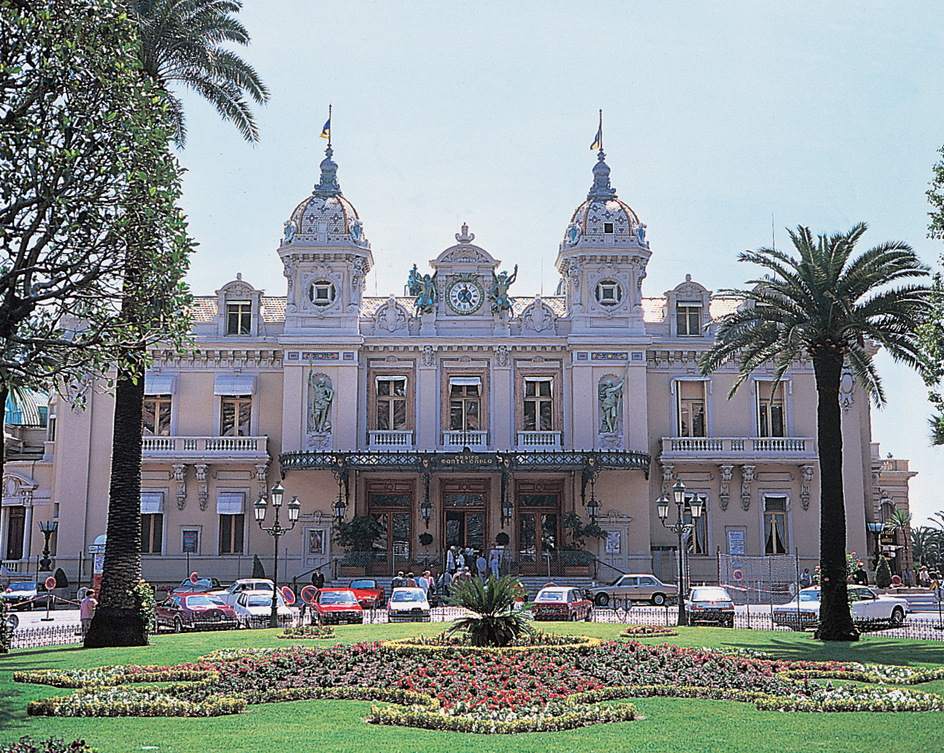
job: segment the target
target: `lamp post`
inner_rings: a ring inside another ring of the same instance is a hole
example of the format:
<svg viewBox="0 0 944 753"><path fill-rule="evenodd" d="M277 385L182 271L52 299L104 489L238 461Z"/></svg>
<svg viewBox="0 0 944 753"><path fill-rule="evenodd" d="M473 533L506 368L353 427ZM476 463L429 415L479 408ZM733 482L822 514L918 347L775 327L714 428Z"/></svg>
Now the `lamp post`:
<svg viewBox="0 0 944 753"><path fill-rule="evenodd" d="M880 553L880 535L884 528L884 523L875 521L868 521L867 526L868 530L875 535L875 545L873 561L873 570L877 570Z"/></svg>
<svg viewBox="0 0 944 753"><path fill-rule="evenodd" d="M43 558L40 560L39 567L40 572L51 572L52 561L50 558L50 546L49 544L51 536L58 529L58 521L52 520L50 521L40 521L38 524L44 538Z"/></svg>
<svg viewBox="0 0 944 753"><path fill-rule="evenodd" d="M679 558L678 626L688 626L687 614L684 603L685 585L685 557L686 551L684 543L685 535L692 532L695 526L695 520L701 517L703 509L703 502L695 496L689 502L692 518L692 522L685 522L684 518L685 498L685 485L678 479L672 489L674 500L677 507L677 521L672 524L666 525L670 503L668 497L663 493L657 501L657 512L663 526L677 534L678 538Z"/></svg>
<svg viewBox="0 0 944 753"><path fill-rule="evenodd" d="M298 520L301 505L296 496L287 504L290 527L285 527L280 524L280 510L282 505L284 490L279 481L270 493L271 503L275 513L275 517L273 525L269 527L262 525L266 515L267 505L265 497L261 495L254 504L254 514L259 527L273 537L275 545L274 554L273 585L274 590L271 605L270 621L269 626L273 628L278 628L278 555L279 539L294 528Z"/></svg>

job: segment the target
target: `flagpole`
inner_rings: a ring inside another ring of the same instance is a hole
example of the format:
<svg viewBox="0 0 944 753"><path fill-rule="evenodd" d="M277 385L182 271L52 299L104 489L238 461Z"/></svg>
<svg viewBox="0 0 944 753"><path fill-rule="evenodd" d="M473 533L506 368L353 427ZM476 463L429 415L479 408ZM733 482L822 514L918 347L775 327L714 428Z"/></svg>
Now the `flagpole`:
<svg viewBox="0 0 944 753"><path fill-rule="evenodd" d="M329 117L328 121L329 125L328 134L328 147L331 148L331 139L333 127L332 124L332 104L329 103ZM601 116L602 119L602 113Z"/></svg>
<svg viewBox="0 0 944 753"><path fill-rule="evenodd" d="M600 139L599 152L603 152L603 141L602 118L602 108L599 111L599 129Z"/></svg>

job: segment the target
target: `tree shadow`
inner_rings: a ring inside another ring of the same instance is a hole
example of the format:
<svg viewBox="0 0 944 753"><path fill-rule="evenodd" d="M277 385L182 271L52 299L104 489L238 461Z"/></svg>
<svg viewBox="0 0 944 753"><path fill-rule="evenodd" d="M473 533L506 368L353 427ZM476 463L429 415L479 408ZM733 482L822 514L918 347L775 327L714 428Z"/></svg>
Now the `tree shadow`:
<svg viewBox="0 0 944 753"><path fill-rule="evenodd" d="M863 635L858 642L825 642L814 639L811 632L807 640L781 639L768 632L764 634L764 642L757 644L756 649L785 660L840 661L907 666L930 664L944 665L944 641L908 641L869 634ZM738 649L747 647L744 640L727 642L727 648Z"/></svg>

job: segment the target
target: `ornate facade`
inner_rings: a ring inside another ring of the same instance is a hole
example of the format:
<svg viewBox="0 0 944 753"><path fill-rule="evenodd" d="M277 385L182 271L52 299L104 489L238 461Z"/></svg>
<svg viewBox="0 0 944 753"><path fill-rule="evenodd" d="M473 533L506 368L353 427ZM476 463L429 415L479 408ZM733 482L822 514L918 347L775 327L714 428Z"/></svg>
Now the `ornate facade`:
<svg viewBox="0 0 944 753"><path fill-rule="evenodd" d="M190 569L226 580L249 574L253 555L271 557L272 541L253 521L252 503L278 481L303 504L299 525L281 541L282 573L302 577L317 566L333 565L344 555L331 536L335 517L374 516L383 531L370 554L346 559L348 567L385 575L414 563L439 562L447 545L503 549L506 566L524 573L575 574L588 557L570 554L573 514L598 523L606 536L585 541L603 579L620 572L652 571L674 581L670 555L677 541L655 516L655 500L679 479L707 505L689 542L691 576L696 582L717 580L717 552L763 556L798 551L803 565L812 566L818 557L818 473L812 364L800 359L777 384L771 372L759 371L729 400L735 370L726 366L709 378L698 374L699 357L712 341L717 320L742 302L710 291L687 275L660 297L643 297L643 284L652 253L643 221L617 194L601 150L587 197L561 225L564 234L555 260L561 281L556 296L516 295L517 270L492 257L464 224L453 245L408 273L408 295L377 298L364 297L364 279L374 262L365 226L353 204L342 194L330 145L315 190L290 213L277 253L286 277L285 296L268 296L240 276L195 303L194 352L156 351L147 377L142 506L143 575L162 584L181 580ZM52 401L49 437L36 457L10 460L5 471L2 530L5 566L21 573L32 568L43 542L29 521L54 517L61 522L53 541L56 563L83 581L106 522L112 401L104 391L86 386L84 411L66 396ZM880 519L889 496L880 478L888 464L872 456L869 403L851 375L843 384L845 477L850 549L867 552L866 521ZM907 507L907 460L904 481L896 476L894 505ZM12 508L29 509L17 550Z"/></svg>

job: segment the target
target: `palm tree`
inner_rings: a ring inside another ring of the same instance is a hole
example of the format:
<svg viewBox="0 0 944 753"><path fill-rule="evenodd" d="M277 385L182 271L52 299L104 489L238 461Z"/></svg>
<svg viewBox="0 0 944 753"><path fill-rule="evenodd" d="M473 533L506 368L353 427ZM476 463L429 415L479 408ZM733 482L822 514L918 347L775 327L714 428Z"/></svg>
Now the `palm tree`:
<svg viewBox="0 0 944 753"><path fill-rule="evenodd" d="M262 105L270 95L255 70L235 54L221 46L226 43L249 44L249 34L233 16L243 5L237 0L124 0L128 15L138 29L138 54L142 75L158 87L166 99L174 140L181 148L185 141L185 130L182 104L169 88L175 81L195 91L215 106L223 119L233 123L248 142L258 141L258 131L243 92ZM140 491L142 452L142 418L147 355L145 337L126 347L118 354L112 460L103 576L98 609L85 639L86 647L140 645L148 643L147 630L135 589L140 581ZM144 273L142 247L154 244L147 232L147 217L128 233L129 260L126 267L121 315L131 331L144 332L162 318L163 312L146 311L149 305L137 295ZM147 186L139 186L142 204L147 204Z"/></svg>
<svg viewBox="0 0 944 753"><path fill-rule="evenodd" d="M847 232L814 238L809 229L801 226L789 235L799 258L768 247L740 254L739 260L753 263L767 270L761 278L748 282L752 289L729 292L743 297L744 305L721 320L714 345L702 356L700 368L706 375L733 358L739 371L731 395L758 366L772 361L778 381L803 352L812 359L817 395L817 436L820 465L820 561L822 594L820 624L815 637L824 640L856 640L858 636L847 601L846 530L843 490L843 467L840 382L847 368L877 406L885 402L883 389L869 350L873 343L883 346L894 359L920 369L921 353L916 332L929 311L929 288L914 283L892 288L900 280L925 277L928 271L908 245L898 241L884 243L853 258L854 247L867 229L862 222Z"/></svg>
<svg viewBox="0 0 944 753"><path fill-rule="evenodd" d="M451 605L461 606L473 614L457 620L447 632L451 634L460 631L466 631L473 646L506 647L522 635L528 632L528 624L521 612L514 609L516 601L524 596L524 589L518 579L510 575L499 578L490 577L485 580L474 578L453 584L451 597L446 601Z"/></svg>
<svg viewBox="0 0 944 753"><path fill-rule="evenodd" d="M912 560L913 554L910 547L910 538L909 533L913 516L906 510L902 509L895 509L891 516L885 523L885 530L896 535L896 541L902 541L902 555L899 560L898 566L903 577L905 574L905 570L912 567ZM898 531L902 533L901 537L897 536Z"/></svg>

